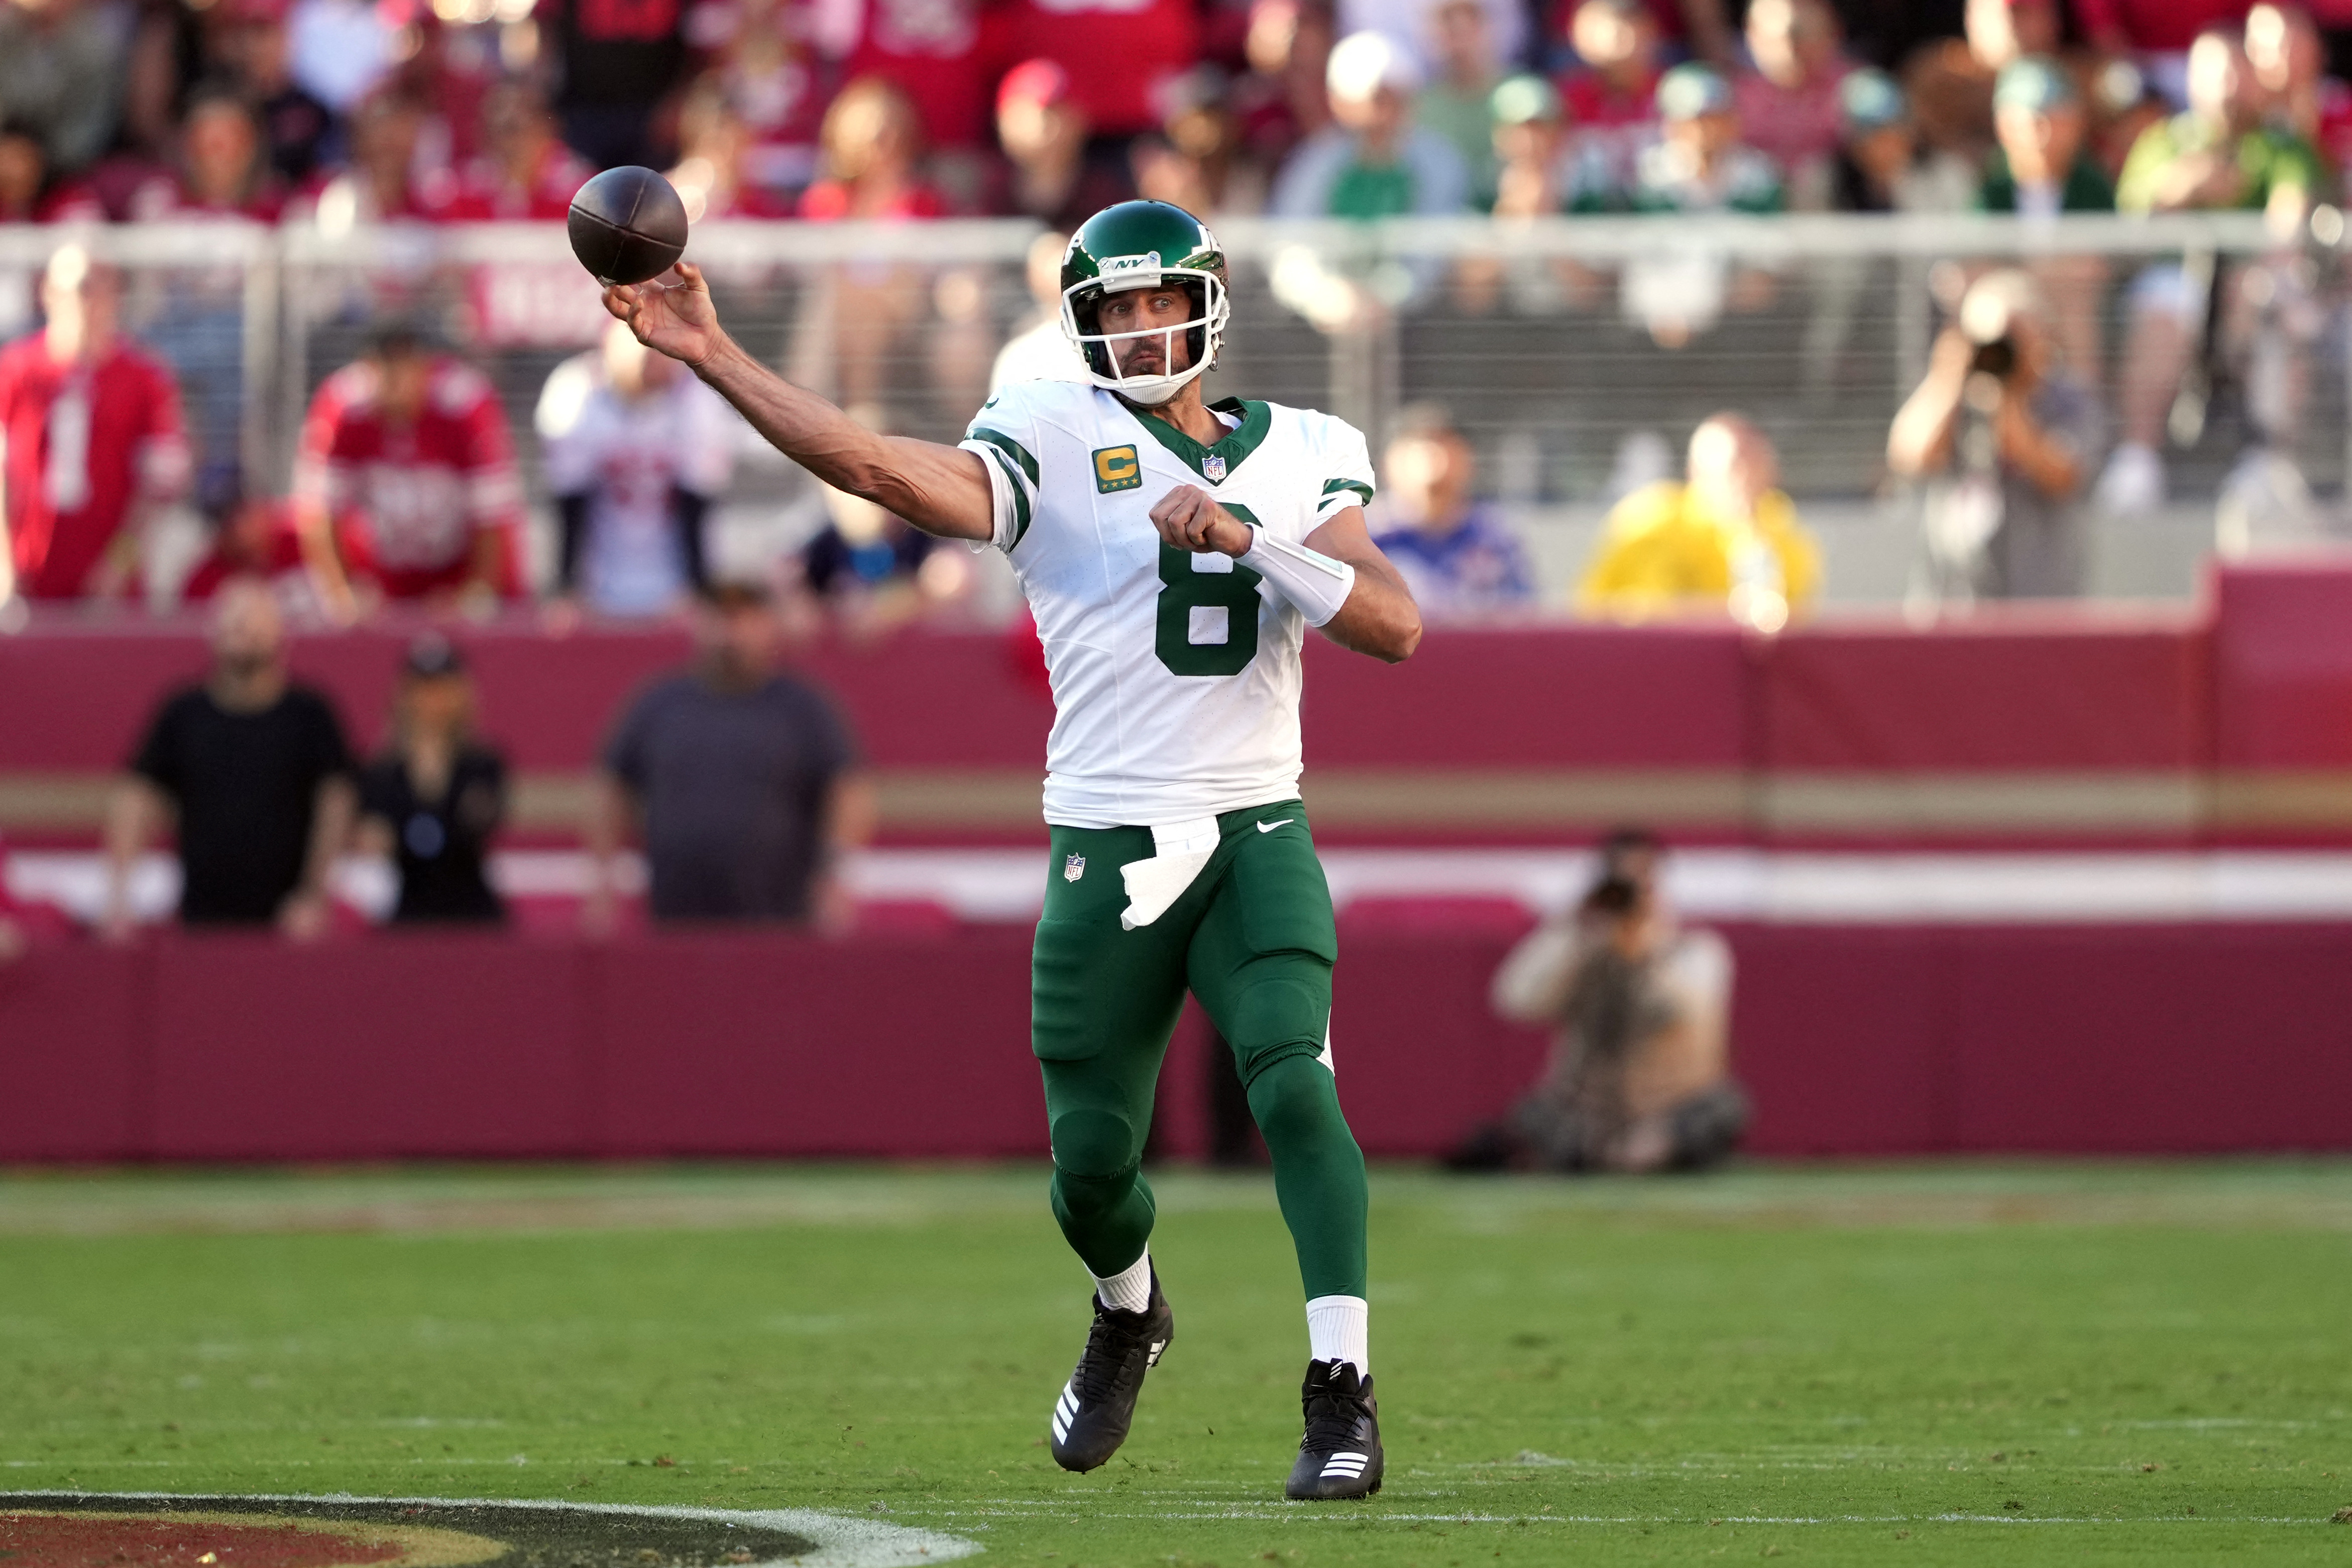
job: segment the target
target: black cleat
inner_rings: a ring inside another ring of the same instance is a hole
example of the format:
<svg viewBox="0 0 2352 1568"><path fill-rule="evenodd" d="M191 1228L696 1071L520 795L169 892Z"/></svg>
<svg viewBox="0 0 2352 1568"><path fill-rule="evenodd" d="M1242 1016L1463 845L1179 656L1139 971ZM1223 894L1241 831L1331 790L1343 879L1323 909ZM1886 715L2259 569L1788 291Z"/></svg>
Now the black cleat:
<svg viewBox="0 0 2352 1568"><path fill-rule="evenodd" d="M1172 1340L1172 1315L1154 1270L1148 1306L1140 1311L1114 1310L1095 1299L1093 1321L1086 1348L1057 1401L1050 1422L1051 1449L1055 1461L1066 1469L1082 1472L1099 1467L1112 1458L1128 1436L1142 1380Z"/></svg>
<svg viewBox="0 0 2352 1568"><path fill-rule="evenodd" d="M1351 1363L1335 1360L1310 1363L1301 1392L1306 1425L1298 1458L1285 1487L1286 1497L1298 1501L1366 1499L1381 1489L1385 1461L1379 1434L1372 1378L1360 1378Z"/></svg>

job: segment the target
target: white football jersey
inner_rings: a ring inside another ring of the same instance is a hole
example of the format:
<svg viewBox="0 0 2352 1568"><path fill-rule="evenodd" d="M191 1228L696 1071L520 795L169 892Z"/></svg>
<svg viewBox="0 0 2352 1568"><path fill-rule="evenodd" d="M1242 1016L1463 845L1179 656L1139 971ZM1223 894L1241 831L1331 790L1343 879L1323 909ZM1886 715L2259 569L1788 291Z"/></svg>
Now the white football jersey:
<svg viewBox="0 0 2352 1568"><path fill-rule="evenodd" d="M1108 390L1078 383L1036 382L1005 386L977 415L963 447L983 458L995 492L995 546L1005 551L1025 591L1044 647L1057 711L1048 748L1044 816L1051 824L1087 828L1171 824L1285 800L1299 790L1303 616L1252 572L1223 553L1193 554L1163 545L1148 512L1173 487L1198 484L1235 514L1296 543L1342 510L1370 500L1374 479L1364 437L1343 421L1314 411L1231 399L1213 406L1232 429L1205 448L1164 421L1135 412Z"/></svg>

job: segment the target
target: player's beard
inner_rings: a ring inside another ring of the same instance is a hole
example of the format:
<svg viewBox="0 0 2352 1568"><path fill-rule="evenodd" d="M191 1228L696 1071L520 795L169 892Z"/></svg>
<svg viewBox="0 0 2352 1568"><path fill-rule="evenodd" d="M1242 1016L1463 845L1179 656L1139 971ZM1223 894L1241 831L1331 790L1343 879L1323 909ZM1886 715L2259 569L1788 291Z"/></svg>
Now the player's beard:
<svg viewBox="0 0 2352 1568"><path fill-rule="evenodd" d="M1190 368L1189 344L1184 341L1192 327L1183 323L1108 346L1118 378L1178 376ZM1171 387L1157 399L1144 399L1126 391L1121 394L1129 402L1154 407L1171 399L1181 388Z"/></svg>

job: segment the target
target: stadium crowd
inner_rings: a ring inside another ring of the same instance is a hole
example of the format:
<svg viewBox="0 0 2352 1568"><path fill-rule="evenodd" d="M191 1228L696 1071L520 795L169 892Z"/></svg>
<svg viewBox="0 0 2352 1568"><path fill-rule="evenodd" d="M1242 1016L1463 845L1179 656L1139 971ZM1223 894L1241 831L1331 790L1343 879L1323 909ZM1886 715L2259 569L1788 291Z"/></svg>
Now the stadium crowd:
<svg viewBox="0 0 2352 1568"><path fill-rule="evenodd" d="M1993 0L1890 7L1803 0L0 0L0 221L29 225L230 217L328 227L555 218L594 168L632 161L667 167L696 217L1030 216L1058 231L1107 203L1141 193L1220 217L1824 211L2016 213L2260 208L2291 220L2338 200L2352 144L2352 89L2327 69L2352 58L2352 34L2271 0ZM562 615L666 610L707 577L703 520L727 486L733 437L715 398L619 342L558 372L540 402L541 486L559 512L552 569L533 574L519 544L526 489L489 381L404 313L315 393L286 499L245 494L236 442L239 387L188 368L237 332L234 303L175 307L133 339L122 330L121 277L68 245L39 284L40 325L0 354L12 588L33 599L122 595L136 589L141 509L193 500L212 525L213 550L187 584L198 597L237 572L299 573L331 619L404 597L486 605L544 590ZM2292 440L2324 308L2295 257L2116 276L2099 257L2037 258L2013 303L2049 328L2012 405L2066 403L2032 495L2007 482L2012 441L1990 458L2011 511L2146 510L2165 494L2164 447L2210 353L2284 344L2280 374L2249 377L2249 426L2267 460ZM1440 613L1477 614L1533 594L1500 521L1473 504L1470 447L1423 410L1395 431L1388 522ZM1737 588L1742 559L1786 555L1753 516L1679 531L1705 558L1661 577L1654 536L1636 588L1607 543L1573 596L1587 613L1643 615ZM831 346L812 377L877 421L884 339L932 304L891 270L841 269L817 303ZM906 584L905 606L955 597L959 566L896 523L831 497L832 525L800 563L809 586ZM1669 348L1787 286L1770 274L1689 258L1627 264L1616 282L1627 314ZM1947 416L1896 421L1888 468L1969 489L1969 366L2000 338L1945 349L1922 395ZM2019 560L1964 554L1958 572L1991 595L2080 592L2079 546L2062 542ZM1814 269L1815 340L1834 338L1853 284L1831 264ZM932 347L941 384L983 386L986 360L943 329ZM1662 527L1655 496L1628 497L1609 540ZM1055 374L1052 321L1040 315L1027 360L997 374ZM2104 300L2122 287L2126 339L2107 376ZM1790 558L1769 596L1800 605L1807 563ZM594 455L624 447L667 459L624 474ZM1452 284L1465 300L1501 285L1465 261ZM1563 262L1561 286L1589 294L1610 280Z"/></svg>

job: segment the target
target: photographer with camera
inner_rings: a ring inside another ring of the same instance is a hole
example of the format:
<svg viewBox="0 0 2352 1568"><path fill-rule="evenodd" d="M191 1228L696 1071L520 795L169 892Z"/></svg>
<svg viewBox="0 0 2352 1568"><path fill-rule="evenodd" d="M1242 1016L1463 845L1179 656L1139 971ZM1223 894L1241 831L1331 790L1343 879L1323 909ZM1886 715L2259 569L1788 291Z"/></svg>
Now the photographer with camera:
<svg viewBox="0 0 2352 1568"><path fill-rule="evenodd" d="M1498 1121L1475 1130L1446 1159L1454 1169L1633 1173L1704 1168L1720 1162L1735 1148L1748 1123L1748 1100L1728 1075L1727 1041L1732 977L1731 952L1720 935L1681 926L1662 894L1659 872L1664 847L1651 833L1636 828L1617 830L1601 847L1598 874L1573 910L1548 921L1513 949L1493 978L1490 1000L1499 1016L1553 1030L1556 1047L1546 1072Z"/></svg>
<svg viewBox="0 0 2352 1568"><path fill-rule="evenodd" d="M1892 422L1887 449L1889 468L1901 479L1931 481L1924 515L1926 597L1966 604L1975 598L2059 597L2080 595L2086 584L2085 516L2080 499L2086 479L2095 469L2105 421L2095 396L2067 374L2060 361L2039 290L2025 271L2011 268L1987 273L1968 289L1954 323L1938 335L1927 374Z"/></svg>

